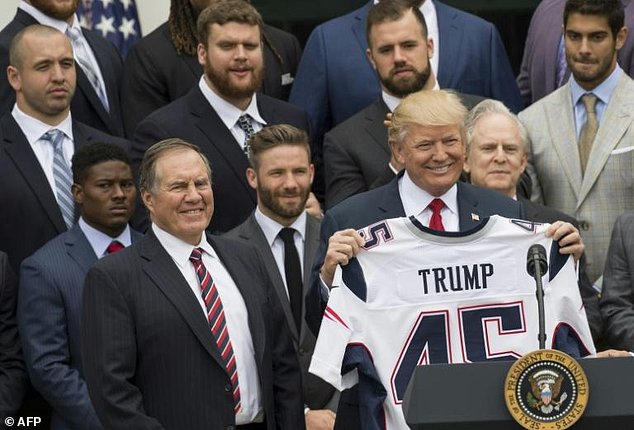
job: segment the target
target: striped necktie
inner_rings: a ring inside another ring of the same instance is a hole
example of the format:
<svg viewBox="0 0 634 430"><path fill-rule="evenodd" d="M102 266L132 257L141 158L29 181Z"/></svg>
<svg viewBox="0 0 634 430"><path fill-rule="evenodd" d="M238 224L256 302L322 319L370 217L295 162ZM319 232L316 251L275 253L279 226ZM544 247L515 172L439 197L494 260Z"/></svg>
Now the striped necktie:
<svg viewBox="0 0 634 430"><path fill-rule="evenodd" d="M75 209L74 200L71 193L72 179L71 170L64 157L63 150L63 143L64 133L57 129L52 129L45 133L40 139L52 143L54 152L53 163L53 174L56 190L56 198L65 223L69 230L73 225L75 218Z"/></svg>
<svg viewBox="0 0 634 430"><path fill-rule="evenodd" d="M71 41L76 60L86 75L91 85L94 89L98 97L106 111L109 111L108 99L104 88L95 69L95 65L92 64L88 53L87 43L81 34L79 29L71 27L68 27L66 34Z"/></svg>
<svg viewBox="0 0 634 430"><path fill-rule="evenodd" d="M228 329L222 302L213 279L207 270L202 260L202 248L194 248L189 258L193 265L197 274L200 284L202 297L206 307L209 325L219 351L227 373L231 381L233 390L234 408L234 412L238 413L241 407L240 391L238 383L238 375L236 362Z"/></svg>

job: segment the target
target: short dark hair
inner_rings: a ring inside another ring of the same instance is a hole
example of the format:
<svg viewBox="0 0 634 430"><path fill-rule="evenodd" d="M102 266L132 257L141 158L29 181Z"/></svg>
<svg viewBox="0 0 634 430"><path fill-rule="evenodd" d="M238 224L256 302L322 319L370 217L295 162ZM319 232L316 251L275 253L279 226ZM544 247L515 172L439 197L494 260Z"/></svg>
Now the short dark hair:
<svg viewBox="0 0 634 430"><path fill-rule="evenodd" d="M615 39L617 34L624 25L625 14L623 5L621 0L568 0L565 5L564 9L563 24L565 29L567 26L568 19L571 14L576 13L584 15L594 15L606 17L613 36Z"/></svg>
<svg viewBox="0 0 634 430"><path fill-rule="evenodd" d="M80 147L74 154L72 158L72 170L74 183L81 184L85 181L88 171L92 167L98 164L109 161L120 161L128 165L131 165L129 157L125 150L118 146L113 144L101 142L96 142Z"/></svg>
<svg viewBox="0 0 634 430"><path fill-rule="evenodd" d="M216 24L223 25L229 22L235 22L245 24L258 26L262 36L263 21L260 14L251 4L244 0L217 0L201 12L197 21L197 34L199 43L207 46L211 25Z"/></svg>
<svg viewBox="0 0 634 430"><path fill-rule="evenodd" d="M291 125L285 124L280 124L263 128L252 137L249 141L249 147L248 156L250 164L256 171L259 167L259 158L262 153L266 151L281 145L287 145L303 147L307 151L309 162L311 157L309 138L306 132Z"/></svg>
<svg viewBox="0 0 634 430"><path fill-rule="evenodd" d="M199 147L182 139L176 138L171 138L160 141L148 148L144 154L141 164L139 174L139 189L142 193L146 191L151 193L155 191L157 183L159 179L156 172L156 165L158 160L168 152L180 150L191 150L197 153L206 165L208 176L211 183L211 168L207 157L201 152Z"/></svg>
<svg viewBox="0 0 634 430"><path fill-rule="evenodd" d="M428 30L425 19L418 6L421 1L403 0L382 0L370 8L367 16L366 35L368 46L371 47L371 43L370 36L372 28L376 25L383 23L396 21L401 19L410 9L422 27L423 37L427 38L428 34Z"/></svg>

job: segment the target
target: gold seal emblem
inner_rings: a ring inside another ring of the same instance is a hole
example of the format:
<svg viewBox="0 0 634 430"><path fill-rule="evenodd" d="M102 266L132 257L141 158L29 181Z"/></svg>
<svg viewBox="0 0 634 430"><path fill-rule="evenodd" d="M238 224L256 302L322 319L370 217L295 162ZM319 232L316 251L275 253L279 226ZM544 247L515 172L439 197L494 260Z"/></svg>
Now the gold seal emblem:
<svg viewBox="0 0 634 430"><path fill-rule="evenodd" d="M565 353L555 350L538 350L524 356L515 362L508 371L505 382L504 395L507 408L513 418L524 428L530 430L563 430L572 426L582 415L587 405L589 394L589 385L584 371L577 361Z"/></svg>

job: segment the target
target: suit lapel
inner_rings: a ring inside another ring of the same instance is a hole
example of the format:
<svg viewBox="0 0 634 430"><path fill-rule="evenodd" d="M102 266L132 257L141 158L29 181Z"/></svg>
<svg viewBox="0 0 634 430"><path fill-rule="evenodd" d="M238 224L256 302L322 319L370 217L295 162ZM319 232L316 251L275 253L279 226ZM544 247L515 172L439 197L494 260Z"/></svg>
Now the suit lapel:
<svg viewBox="0 0 634 430"><path fill-rule="evenodd" d="M366 129L368 133L372 137L374 141L386 154L391 155L387 138L387 129L383 123L386 115L389 111L388 107L380 97L368 110L365 118L366 120Z"/></svg>
<svg viewBox="0 0 634 430"><path fill-rule="evenodd" d="M88 240L77 223L76 223L68 233L65 242L67 252L71 259L73 259L81 268L84 274L88 272L88 271L97 260L98 258L95 254L93 249Z"/></svg>
<svg viewBox="0 0 634 430"><path fill-rule="evenodd" d="M439 53L438 69L435 73L439 84L441 88L447 87L447 83L454 81L454 72L456 68L452 67L452 63L456 57L456 53L461 52L462 40L464 33L457 22L457 16L455 12L438 1L433 1L436 9L438 25L439 41L434 41L435 53Z"/></svg>
<svg viewBox="0 0 634 430"><path fill-rule="evenodd" d="M379 200L377 207L377 209L383 212L383 219L387 219L406 216L405 214L403 206L398 187L398 182L403 174L402 170L394 179L385 186L382 195Z"/></svg>
<svg viewBox="0 0 634 430"><path fill-rule="evenodd" d="M459 181L457 184L457 197L459 216L459 227L460 231L467 231L477 226L484 217L480 214L478 206L479 202L476 196L471 191L469 187Z"/></svg>
<svg viewBox="0 0 634 430"><path fill-rule="evenodd" d="M577 208L579 208L590 191L604 168L612 152L619 143L632 124L634 104L632 100L634 96L634 85L627 85L631 80L627 74L623 73L611 97L604 114L599 128L593 144L577 201Z"/></svg>
<svg viewBox="0 0 634 430"><path fill-rule="evenodd" d="M548 98L544 105L546 125L548 129L548 135L552 137L550 143L557 154L559 164L564 172L573 191L577 199L581 189L582 177L579 158L578 144L576 136L574 114L571 101L571 97L570 85L566 84L556 93L558 97Z"/></svg>
<svg viewBox="0 0 634 430"><path fill-rule="evenodd" d="M36 197L44 209L45 212L59 233L66 231L67 229L53 192L44 172L36 156L21 130L9 112L2 117L1 126L4 136L4 149L15 165L16 170L20 172L24 180L29 186Z"/></svg>

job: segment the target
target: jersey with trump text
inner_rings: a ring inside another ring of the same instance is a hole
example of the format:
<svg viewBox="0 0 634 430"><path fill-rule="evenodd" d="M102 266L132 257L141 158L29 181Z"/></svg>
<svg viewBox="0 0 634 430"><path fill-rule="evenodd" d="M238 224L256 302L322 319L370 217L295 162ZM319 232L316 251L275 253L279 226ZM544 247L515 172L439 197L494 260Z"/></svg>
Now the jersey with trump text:
<svg viewBox="0 0 634 430"><path fill-rule="evenodd" d="M578 287L573 258L560 254L557 243L545 237L546 225L494 216L482 222L476 229L463 233L432 232L413 219L397 218L379 222L358 231L366 241L360 253L337 273L323 319L310 370L340 390L358 384L361 429L407 429L401 406L406 389L416 364L463 363L491 360L513 360L538 348L538 314L534 281L526 271L526 258L529 247L537 243L544 246L548 254L548 272L543 276L547 345L578 357L595 352Z"/></svg>

